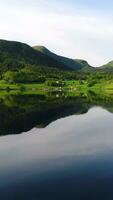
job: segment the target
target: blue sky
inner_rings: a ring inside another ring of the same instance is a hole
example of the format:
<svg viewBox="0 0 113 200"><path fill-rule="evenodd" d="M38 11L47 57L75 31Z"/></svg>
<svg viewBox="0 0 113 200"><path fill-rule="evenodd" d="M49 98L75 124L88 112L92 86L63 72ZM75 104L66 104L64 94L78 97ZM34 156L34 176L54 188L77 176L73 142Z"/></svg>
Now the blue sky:
<svg viewBox="0 0 113 200"><path fill-rule="evenodd" d="M74 58L81 58L87 60L90 64L95 66L99 66L113 59L113 1L111 0L63 0L28 0L0 0L0 38L2 39L15 40L27 43L32 46L33 45L43 45L55 52L62 55Z"/></svg>

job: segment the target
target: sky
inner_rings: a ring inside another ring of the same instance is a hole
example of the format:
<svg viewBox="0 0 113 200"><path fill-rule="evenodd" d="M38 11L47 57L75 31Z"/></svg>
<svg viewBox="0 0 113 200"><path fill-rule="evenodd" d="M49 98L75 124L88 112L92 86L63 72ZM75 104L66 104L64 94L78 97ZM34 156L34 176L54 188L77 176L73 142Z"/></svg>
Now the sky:
<svg viewBox="0 0 113 200"><path fill-rule="evenodd" d="M113 0L4 0L0 0L0 39L14 40L26 43L32 46L38 45L42 45L46 47L55 53L68 57L76 59L84 59L88 61L90 65L95 66L99 66L113 60Z"/></svg>

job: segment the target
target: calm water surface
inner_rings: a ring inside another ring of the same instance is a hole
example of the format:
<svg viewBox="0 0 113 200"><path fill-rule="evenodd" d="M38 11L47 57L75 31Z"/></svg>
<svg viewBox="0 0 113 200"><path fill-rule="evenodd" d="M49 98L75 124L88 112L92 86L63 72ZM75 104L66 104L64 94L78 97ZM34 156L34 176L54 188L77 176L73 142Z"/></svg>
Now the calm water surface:
<svg viewBox="0 0 113 200"><path fill-rule="evenodd" d="M63 109L63 113L57 113L57 117L53 117L53 113L49 116L51 120L47 121L40 115L43 123L40 122L37 126L32 127L29 131L25 131L21 134L16 134L1 136L0 139L0 199L6 200L21 200L54 200L73 199L82 200L80 199L89 200L113 200L113 114L107 110L112 111L112 105L105 102L106 107L103 108L103 101L101 101L101 105L94 103L88 101L86 107L86 101L82 102L75 100L74 108L73 106ZM2 126L2 130L6 133L7 131ZM11 134L13 129L10 125ZM7 124L9 124L9 117L7 120ZM34 125L34 120L31 124ZM9 103L7 105L9 109ZM81 112L81 107L83 108Z"/></svg>

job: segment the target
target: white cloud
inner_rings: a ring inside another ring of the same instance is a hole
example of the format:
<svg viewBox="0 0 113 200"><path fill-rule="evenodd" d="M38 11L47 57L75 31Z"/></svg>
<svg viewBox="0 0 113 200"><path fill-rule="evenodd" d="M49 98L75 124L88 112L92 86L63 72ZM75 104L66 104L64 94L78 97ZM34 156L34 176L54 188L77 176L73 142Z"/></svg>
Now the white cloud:
<svg viewBox="0 0 113 200"><path fill-rule="evenodd" d="M105 16L100 16L100 17L90 13L91 14L78 13L75 9L75 14L67 11L63 8L56 8L54 13L52 10L52 6L50 10L49 1L44 1L38 0L40 1L33 1L32 7L27 7L23 10L19 8L14 5L7 5L9 6L4 5L0 7L0 38L8 39L13 40L18 40L27 43L31 45L44 45L46 46L55 52L67 56L75 58L82 58L88 60L90 64L95 65L99 65L103 64L113 58L112 51L113 53L113 25L112 18ZM43 8L44 4L47 6ZM62 9L64 12L62 13Z"/></svg>

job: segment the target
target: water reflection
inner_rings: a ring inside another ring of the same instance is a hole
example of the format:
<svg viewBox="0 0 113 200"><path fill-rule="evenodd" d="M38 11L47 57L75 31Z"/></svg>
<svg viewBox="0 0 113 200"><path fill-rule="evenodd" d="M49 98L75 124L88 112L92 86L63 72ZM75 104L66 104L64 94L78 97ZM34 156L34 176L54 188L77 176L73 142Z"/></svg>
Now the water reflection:
<svg viewBox="0 0 113 200"><path fill-rule="evenodd" d="M43 129L39 129L35 128L26 133L18 135L14 135L0 138L0 198L6 200L19 200L17 199L26 200L24 199L32 200L36 199L41 200L55 200L59 199L64 200L72 199L83 200L94 199L98 200L102 199L104 200L113 199L112 187L113 183L113 130L113 114L99 107L93 107L86 114L74 115L59 119L53 122Z"/></svg>
<svg viewBox="0 0 113 200"><path fill-rule="evenodd" d="M0 135L15 134L17 134L28 131L34 127L40 128L44 128L45 127L52 122L60 118L70 116L70 115L81 114L88 112L89 109L94 106L99 106L103 107L111 112L113 112L113 97L111 96L102 95L98 95L92 92L88 92L87 94L68 94L56 91L55 92L49 93L45 95L46 94L28 95L21 95L23 94L17 95L9 95L11 94L6 95L2 95L0 98Z"/></svg>
<svg viewBox="0 0 113 200"><path fill-rule="evenodd" d="M2 95L0 98L0 135L12 134L5 137L0 136L0 199L7 200L36 200L34 199L43 200L61 200L66 200L70 199L85 200L91 199L98 200L113 200L113 117L113 97L106 95L98 95L92 92L88 92L87 94L65 94L53 92L55 93L32 95Z"/></svg>

